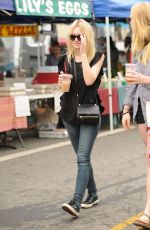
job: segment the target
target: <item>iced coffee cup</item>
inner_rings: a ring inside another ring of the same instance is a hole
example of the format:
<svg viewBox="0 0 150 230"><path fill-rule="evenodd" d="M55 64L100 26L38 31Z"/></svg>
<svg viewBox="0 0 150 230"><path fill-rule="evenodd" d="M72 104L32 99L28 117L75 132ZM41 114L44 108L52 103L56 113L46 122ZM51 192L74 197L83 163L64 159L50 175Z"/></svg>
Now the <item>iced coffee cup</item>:
<svg viewBox="0 0 150 230"><path fill-rule="evenodd" d="M64 92L69 92L70 88L70 87L72 76L71 74L63 73L62 75L61 73L62 81L61 86L61 90Z"/></svg>
<svg viewBox="0 0 150 230"><path fill-rule="evenodd" d="M134 73L136 70L136 64L132 63L126 63L125 66L125 75L128 73ZM126 80L128 82L132 82L132 80L129 80L127 77Z"/></svg>

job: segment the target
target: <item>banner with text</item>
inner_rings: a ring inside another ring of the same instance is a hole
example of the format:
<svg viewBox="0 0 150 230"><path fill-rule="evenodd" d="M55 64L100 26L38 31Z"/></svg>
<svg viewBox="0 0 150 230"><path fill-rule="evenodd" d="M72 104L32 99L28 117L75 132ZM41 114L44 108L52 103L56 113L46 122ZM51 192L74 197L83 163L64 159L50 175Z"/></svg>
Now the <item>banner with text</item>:
<svg viewBox="0 0 150 230"><path fill-rule="evenodd" d="M16 12L18 15L24 15L33 16L31 15L39 16L43 16L62 17L66 17L85 18L91 18L91 5L90 0L14 0L15 4Z"/></svg>
<svg viewBox="0 0 150 230"><path fill-rule="evenodd" d="M1 25L0 26L0 37L5 37L22 36L36 36L38 33L38 26L36 24L30 25L25 25L21 24L20 26L20 24L16 25L18 24L12 25L3 24Z"/></svg>

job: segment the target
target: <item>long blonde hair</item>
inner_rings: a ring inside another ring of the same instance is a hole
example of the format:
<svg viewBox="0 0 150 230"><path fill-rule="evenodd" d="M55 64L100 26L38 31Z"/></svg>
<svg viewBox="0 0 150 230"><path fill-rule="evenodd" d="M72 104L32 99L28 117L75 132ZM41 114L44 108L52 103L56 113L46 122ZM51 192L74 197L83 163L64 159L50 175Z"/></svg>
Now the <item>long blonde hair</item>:
<svg viewBox="0 0 150 230"><path fill-rule="evenodd" d="M73 30L77 27L79 27L81 31L81 32L86 38L86 44L87 42L86 49L87 56L89 63L94 58L96 49L95 48L95 41L94 32L90 24L84 20L82 19L78 19L80 20L75 20L71 25L68 32L67 49L67 57L69 64L70 62L72 57L75 57L75 50L73 46L72 47L72 43L69 38L69 35L73 33Z"/></svg>
<svg viewBox="0 0 150 230"><path fill-rule="evenodd" d="M134 56L139 56L139 60L145 65L146 65L150 58L150 3L148 2L142 2L135 4L131 9L131 20L133 20L132 25L132 52ZM142 53L142 55L138 55Z"/></svg>

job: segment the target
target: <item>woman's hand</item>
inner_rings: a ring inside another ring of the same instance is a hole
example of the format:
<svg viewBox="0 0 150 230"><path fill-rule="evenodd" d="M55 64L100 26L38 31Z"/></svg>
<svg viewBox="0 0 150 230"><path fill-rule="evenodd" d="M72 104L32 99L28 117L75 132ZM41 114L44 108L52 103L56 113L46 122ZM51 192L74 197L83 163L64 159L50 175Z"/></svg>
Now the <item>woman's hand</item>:
<svg viewBox="0 0 150 230"><path fill-rule="evenodd" d="M130 122L131 124L130 120L131 122L131 117L129 113L126 113L122 115L122 122L123 128L127 129L128 131L130 128Z"/></svg>
<svg viewBox="0 0 150 230"><path fill-rule="evenodd" d="M80 35L81 41L80 52L81 56L87 55L86 54L86 44L87 46L86 41L86 37L84 35Z"/></svg>
<svg viewBox="0 0 150 230"><path fill-rule="evenodd" d="M150 84L150 77L146 76L143 75L136 72L128 72L127 74L126 72L125 80L126 80L128 84Z"/></svg>

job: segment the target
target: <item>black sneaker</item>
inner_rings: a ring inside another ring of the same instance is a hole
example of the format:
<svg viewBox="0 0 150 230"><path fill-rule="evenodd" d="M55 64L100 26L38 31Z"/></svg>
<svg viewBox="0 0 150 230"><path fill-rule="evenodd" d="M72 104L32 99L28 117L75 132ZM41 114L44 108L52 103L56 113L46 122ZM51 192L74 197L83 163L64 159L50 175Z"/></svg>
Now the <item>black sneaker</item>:
<svg viewBox="0 0 150 230"><path fill-rule="evenodd" d="M68 203L64 203L62 206L63 210L64 210L70 214L76 217L79 216L80 212L79 214L80 210L80 209L76 204L75 199L73 199Z"/></svg>
<svg viewBox="0 0 150 230"><path fill-rule="evenodd" d="M99 196L95 195L94 196L88 195L87 199L83 202L82 201L81 207L84 208L90 208L97 204L99 201L98 197Z"/></svg>

